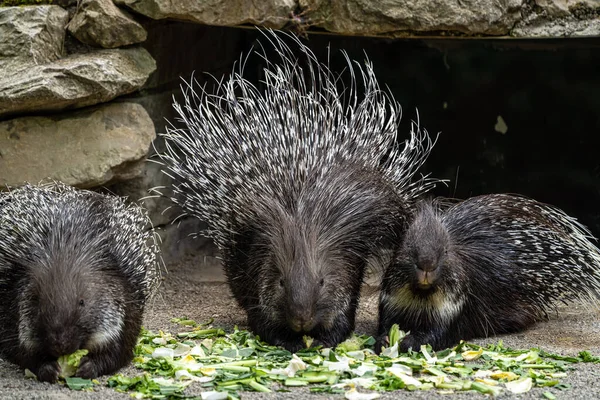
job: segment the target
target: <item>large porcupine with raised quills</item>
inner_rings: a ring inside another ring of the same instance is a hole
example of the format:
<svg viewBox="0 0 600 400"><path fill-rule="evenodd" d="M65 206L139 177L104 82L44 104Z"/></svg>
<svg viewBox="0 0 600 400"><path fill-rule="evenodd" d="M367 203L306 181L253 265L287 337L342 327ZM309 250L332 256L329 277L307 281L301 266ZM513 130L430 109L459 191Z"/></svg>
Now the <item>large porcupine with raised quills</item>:
<svg viewBox="0 0 600 400"><path fill-rule="evenodd" d="M362 67L347 58L346 76L336 75L296 38L290 35L291 45L286 44L284 37L269 31L264 36L277 55L269 57L264 47L256 53L265 66L261 90L243 77L243 62L238 71L218 83L215 93L196 91L194 81L184 88L185 103L174 103L183 128L170 127L164 136L167 150L160 156L177 182L173 200L188 213L207 222L209 228L205 234L213 238L221 251L228 282L237 301L246 311L251 329L267 342L295 350L301 347L304 334L313 337L317 343L332 346L345 339L354 328L355 314L367 259L399 237L404 229L404 220L415 197L433 187L436 181L425 177L412 181L413 176L423 164L433 145L426 131L421 131L416 122L402 152L396 142L400 108L391 95L381 90L369 62ZM344 78L350 84L341 87Z"/></svg>
<svg viewBox="0 0 600 400"><path fill-rule="evenodd" d="M494 194L474 197L452 205L444 200L424 201L418 205L418 210L392 263L385 272L380 298L379 347L385 340L385 336L392 324L397 323L402 330L411 332L400 342L400 350L419 349L422 344L429 344L435 349L446 348L468 339L521 331L548 315L561 302L582 301L596 305L600 294L600 252L591 241L591 235L586 228L558 208L519 195Z"/></svg>
<svg viewBox="0 0 600 400"><path fill-rule="evenodd" d="M55 382L61 372L57 359L81 349L87 349L88 353L81 361L77 376L91 378L114 372L132 359L134 346L140 331L145 302L154 291L159 277L159 256L152 230L148 230L148 218L140 207L127 203L121 198L73 188L59 182L35 186L27 185L0 194L0 326L0 353L2 357L32 371L42 381Z"/></svg>

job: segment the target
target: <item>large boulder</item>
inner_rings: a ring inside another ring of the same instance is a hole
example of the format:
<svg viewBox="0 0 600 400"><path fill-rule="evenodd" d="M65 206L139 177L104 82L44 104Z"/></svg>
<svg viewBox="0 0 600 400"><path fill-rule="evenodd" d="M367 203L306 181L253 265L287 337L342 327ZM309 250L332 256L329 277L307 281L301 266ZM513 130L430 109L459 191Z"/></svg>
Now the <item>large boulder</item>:
<svg viewBox="0 0 600 400"><path fill-rule="evenodd" d="M0 116L19 113L58 110L83 107L109 101L119 96L136 91L145 83L149 76L156 68L155 61L145 49L139 48L100 50L84 54L76 54L47 64L31 66L25 74L18 71L5 71L0 77Z"/></svg>
<svg viewBox="0 0 600 400"><path fill-rule="evenodd" d="M115 6L112 0L83 0L77 10L77 12L69 23L68 28L69 32L80 41L93 46L107 48L114 48L142 42L146 40L147 34L146 30L127 13Z"/></svg>
<svg viewBox="0 0 600 400"><path fill-rule="evenodd" d="M154 19L163 19L167 18L190 21L208 25L229 26L248 24L254 24L274 28L281 28L289 22L293 12L297 6L295 0L276 0L260 1L234 0L209 0L205 1L191 0L180 0L176 1L166 0L114 0L117 4L126 6L139 13Z"/></svg>
<svg viewBox="0 0 600 400"><path fill-rule="evenodd" d="M92 187L102 185L111 181L133 178L141 173L144 160L151 144L156 135L153 123L143 107L133 103L113 103L71 113L49 116L28 116L0 122L0 185L17 186L26 182L36 183L49 178L61 181L79 187Z"/></svg>
<svg viewBox="0 0 600 400"><path fill-rule="evenodd" d="M378 1L366 0L300 0L300 5L305 11L303 18L307 23L322 27L329 31L344 34L376 35L378 34L401 35L406 31L425 32L454 31L469 34L481 34L500 35L507 34L521 15L522 0L382 0Z"/></svg>
<svg viewBox="0 0 600 400"><path fill-rule="evenodd" d="M8 71L27 67L32 64L41 64L54 61L62 56L66 25L68 20L68 12L58 6L46 5L44 6L12 7L0 7L0 38L10 38L10 40L0 40L0 69L4 74Z"/></svg>

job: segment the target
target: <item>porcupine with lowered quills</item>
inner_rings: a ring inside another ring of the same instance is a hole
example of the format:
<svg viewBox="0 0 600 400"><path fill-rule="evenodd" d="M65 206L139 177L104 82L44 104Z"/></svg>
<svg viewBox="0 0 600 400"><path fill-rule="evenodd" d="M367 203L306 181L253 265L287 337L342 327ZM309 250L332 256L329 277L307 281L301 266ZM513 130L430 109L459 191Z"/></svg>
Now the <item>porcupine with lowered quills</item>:
<svg viewBox="0 0 600 400"><path fill-rule="evenodd" d="M549 314L561 302L566 303L577 300L596 305L600 295L600 252L590 240L592 235L573 218L557 208L519 195L494 194L474 197L452 205L438 200L422 202L393 261L384 274L380 300L379 346L385 342L385 336L392 324L397 323L402 330L411 332L400 344L400 350L419 349L422 344L429 344L435 349L446 348L468 339L522 331Z"/></svg>
<svg viewBox="0 0 600 400"><path fill-rule="evenodd" d="M313 53L297 39L293 38L291 48L272 31L264 35L276 52L276 60L270 59L264 50L256 52L264 64L263 92L243 77L243 68L218 83L215 93L197 92L191 82L184 91L185 104L174 103L184 128L171 127L165 136L167 151L160 156L176 181L174 199L187 213L208 222L209 230L204 233L213 238L220 249L229 285L237 301L246 311L251 329L267 342L295 350L303 346L302 337L306 335L329 347L345 339L354 328L355 315L367 259L380 249L399 239L407 211L415 197L433 187L436 181L425 177L412 181L413 176L425 160L433 144L427 133L414 124L410 137L401 153L396 139L400 108L391 96L380 89L370 64L358 67L346 57L348 86L340 88L341 78L317 60ZM357 87L360 81L365 85L361 96Z"/></svg>
<svg viewBox="0 0 600 400"><path fill-rule="evenodd" d="M0 194L0 297L0 356L32 371L42 381L55 382L61 372L57 359L63 355L68 355L79 349L88 349L88 354L82 358L77 375L84 378L92 378L117 371L133 358L133 349L140 331L145 303L158 283L158 252L152 231L147 229L148 220L144 211L138 206L125 203L124 199L83 190L77 190L59 182L37 186L27 185Z"/></svg>

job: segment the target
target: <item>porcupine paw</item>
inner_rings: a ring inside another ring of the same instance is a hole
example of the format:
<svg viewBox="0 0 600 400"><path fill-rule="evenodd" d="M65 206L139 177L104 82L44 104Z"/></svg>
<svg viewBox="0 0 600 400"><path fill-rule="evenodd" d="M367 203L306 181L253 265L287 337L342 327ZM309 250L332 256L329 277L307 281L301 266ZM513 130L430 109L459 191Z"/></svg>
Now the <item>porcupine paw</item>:
<svg viewBox="0 0 600 400"><path fill-rule="evenodd" d="M382 334L377 337L374 350L378 354L382 351L382 347L388 347L389 345L389 337L387 333L383 333L385 334Z"/></svg>
<svg viewBox="0 0 600 400"><path fill-rule="evenodd" d="M60 372L60 368L57 361L52 361L40 365L37 371L36 375L39 381L54 383L58 380L58 376Z"/></svg>
<svg viewBox="0 0 600 400"><path fill-rule="evenodd" d="M399 352L406 353L410 349L417 352L420 351L421 345L426 344L422 335L410 334L406 336L400 341L399 346Z"/></svg>
<svg viewBox="0 0 600 400"><path fill-rule="evenodd" d="M305 346L302 340L291 340L277 339L279 340L275 340L273 344L277 346L282 347L291 352L294 353L300 350L305 347Z"/></svg>
<svg viewBox="0 0 600 400"><path fill-rule="evenodd" d="M76 376L87 379L97 378L101 373L97 360L88 356L82 358L79 368L77 370Z"/></svg>

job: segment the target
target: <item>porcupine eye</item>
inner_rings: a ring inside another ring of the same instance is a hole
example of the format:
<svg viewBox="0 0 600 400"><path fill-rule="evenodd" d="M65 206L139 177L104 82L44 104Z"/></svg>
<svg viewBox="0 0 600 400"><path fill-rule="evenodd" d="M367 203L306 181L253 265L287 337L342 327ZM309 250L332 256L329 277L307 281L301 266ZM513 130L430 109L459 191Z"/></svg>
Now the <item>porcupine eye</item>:
<svg viewBox="0 0 600 400"><path fill-rule="evenodd" d="M84 307L85 303L83 299L80 299L78 304L79 304L80 307Z"/></svg>
<svg viewBox="0 0 600 400"><path fill-rule="evenodd" d="M320 287L323 287L324 285L324 278L321 278L321 280L319 282Z"/></svg>
<svg viewBox="0 0 600 400"><path fill-rule="evenodd" d="M280 278L279 283L279 287L282 288L284 287L284 282L283 278Z"/></svg>

